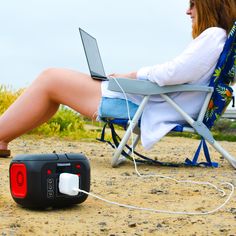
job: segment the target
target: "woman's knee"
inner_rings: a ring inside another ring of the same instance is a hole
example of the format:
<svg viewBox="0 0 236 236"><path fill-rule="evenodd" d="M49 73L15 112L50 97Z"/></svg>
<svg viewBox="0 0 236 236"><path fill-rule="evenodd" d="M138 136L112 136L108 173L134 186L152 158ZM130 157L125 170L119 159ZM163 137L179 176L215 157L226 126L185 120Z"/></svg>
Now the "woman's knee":
<svg viewBox="0 0 236 236"><path fill-rule="evenodd" d="M50 68L46 69L40 73L38 77L36 78L35 83L38 83L42 85L47 84L52 82L52 80L56 80L55 79L59 73L59 69L55 68Z"/></svg>
<svg viewBox="0 0 236 236"><path fill-rule="evenodd" d="M32 84L32 87L36 87L37 89L41 89L45 91L50 93L54 90L55 86L56 86L59 84L60 74L61 69L55 68L48 68L41 72L39 75Z"/></svg>

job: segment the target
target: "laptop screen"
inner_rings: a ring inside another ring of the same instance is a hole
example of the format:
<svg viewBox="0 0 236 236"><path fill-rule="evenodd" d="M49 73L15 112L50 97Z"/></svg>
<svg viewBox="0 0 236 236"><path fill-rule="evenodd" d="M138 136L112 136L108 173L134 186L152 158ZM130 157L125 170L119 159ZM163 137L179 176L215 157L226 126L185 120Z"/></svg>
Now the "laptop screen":
<svg viewBox="0 0 236 236"><path fill-rule="evenodd" d="M79 29L80 33L84 49L86 56L89 69L92 77L94 76L97 77L106 77L106 76L102 62L96 39L80 28Z"/></svg>

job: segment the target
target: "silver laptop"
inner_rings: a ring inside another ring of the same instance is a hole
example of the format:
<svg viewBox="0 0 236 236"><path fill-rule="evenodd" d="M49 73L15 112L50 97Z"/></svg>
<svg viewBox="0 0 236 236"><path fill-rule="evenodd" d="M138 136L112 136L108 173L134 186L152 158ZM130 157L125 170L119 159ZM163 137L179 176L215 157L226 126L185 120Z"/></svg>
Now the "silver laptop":
<svg viewBox="0 0 236 236"><path fill-rule="evenodd" d="M97 42L97 40L86 32L83 29L79 28L81 38L88 65L90 73L92 78L98 80L109 80L106 75L104 69L100 54Z"/></svg>

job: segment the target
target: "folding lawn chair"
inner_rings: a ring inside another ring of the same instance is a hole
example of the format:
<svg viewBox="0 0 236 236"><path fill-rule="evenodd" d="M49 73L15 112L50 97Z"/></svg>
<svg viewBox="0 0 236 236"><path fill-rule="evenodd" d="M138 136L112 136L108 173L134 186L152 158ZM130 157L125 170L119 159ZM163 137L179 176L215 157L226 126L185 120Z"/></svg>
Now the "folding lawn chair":
<svg viewBox="0 0 236 236"><path fill-rule="evenodd" d="M104 138L105 128L107 124L111 127L115 150L112 160L112 167L116 167L118 165L124 160L124 156L129 158L130 153L134 150L140 138L139 123L143 110L151 95L159 95L167 102L178 112L180 113L186 122L186 125L178 125L172 131L198 133L201 137L201 141L192 160L186 159L184 165L197 166L201 164L210 167L217 167L218 163L212 162L209 153L207 146L206 141L214 147L224 158L228 160L231 165L236 169L236 159L227 152L214 138L211 132L211 129L215 122L215 121L219 119L232 99L233 93L231 86L236 76L236 21L233 27L229 34L223 50L220 56L214 72L210 80L209 86L196 86L187 84L161 87L154 83L147 81L143 81L119 78L120 79L110 79L108 89L114 91L142 95L144 96L131 122L127 120L112 118L108 117L103 119L106 123L102 132L101 141L105 141ZM203 105L196 120L192 118L177 104L170 98L169 93L178 92L190 92L193 91L200 91L207 94ZM120 143L114 129L114 124L118 124L119 126L123 126L126 131ZM151 163L170 166L172 163L164 163L139 155L141 158L140 162L146 161ZM124 150L131 135L131 132L135 132L136 136L132 147L128 149L128 153ZM206 158L206 162L198 163L198 157L202 146Z"/></svg>

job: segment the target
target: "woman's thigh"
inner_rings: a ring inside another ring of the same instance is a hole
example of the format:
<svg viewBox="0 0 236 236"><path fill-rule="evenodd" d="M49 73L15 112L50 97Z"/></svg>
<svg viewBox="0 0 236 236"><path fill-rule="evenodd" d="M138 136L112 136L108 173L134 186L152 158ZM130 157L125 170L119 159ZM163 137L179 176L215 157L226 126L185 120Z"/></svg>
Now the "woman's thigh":
<svg viewBox="0 0 236 236"><path fill-rule="evenodd" d="M57 103L63 104L69 106L83 115L95 119L101 97L101 81L93 80L89 75L75 71L66 69L62 69L52 68L54 69L49 69L43 72L36 81L37 87L43 86L51 100Z"/></svg>

